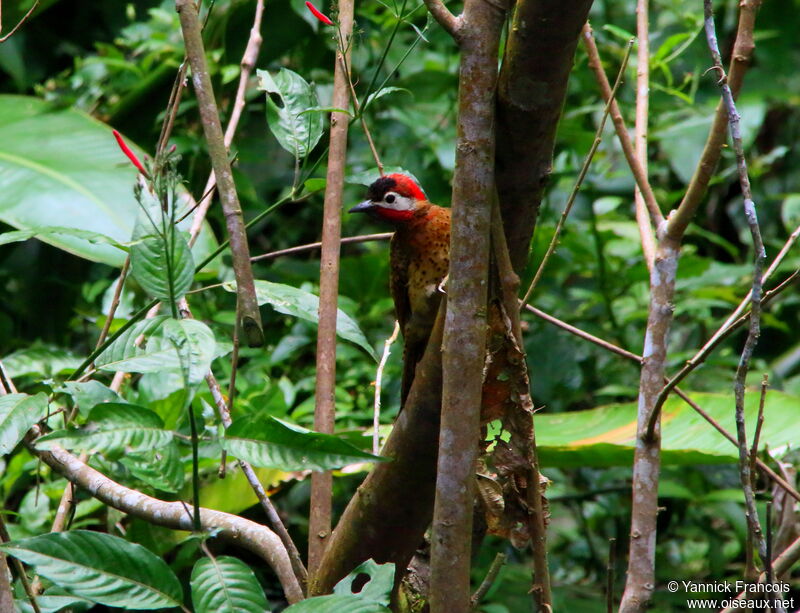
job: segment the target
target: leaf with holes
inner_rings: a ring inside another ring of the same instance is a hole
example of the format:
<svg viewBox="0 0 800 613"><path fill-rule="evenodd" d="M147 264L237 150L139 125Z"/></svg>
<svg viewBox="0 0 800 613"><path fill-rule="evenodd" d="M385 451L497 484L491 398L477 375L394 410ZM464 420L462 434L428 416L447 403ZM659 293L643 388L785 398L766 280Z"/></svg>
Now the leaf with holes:
<svg viewBox="0 0 800 613"><path fill-rule="evenodd" d="M311 470L324 471L363 461L384 461L386 460L363 451L334 435L317 433L282 421L270 416L265 418L252 416L235 421L225 433L224 447L231 455L247 461L256 466L276 468L287 471L300 470Z"/></svg>
<svg viewBox="0 0 800 613"><path fill-rule="evenodd" d="M8 394L0 397L0 456L11 452L24 437L30 428L38 421L46 416L48 405L47 394L39 393L34 396L30 396L26 394Z"/></svg>
<svg viewBox="0 0 800 613"><path fill-rule="evenodd" d="M81 530L60 533L52 533L0 545L1 550L29 565L34 566L37 573L76 595L107 606L127 608L132 607L141 610L180 607L182 603L182 588L176 576L165 562L145 548L111 535Z"/></svg>
<svg viewBox="0 0 800 613"><path fill-rule="evenodd" d="M135 451L148 450L165 446L172 442L173 436L171 432L164 429L163 421L157 414L146 408L124 403L105 403L96 406L90 413L88 425L80 429L58 430L36 440L36 447L40 449L51 449L56 445L72 450L81 451L101 450L105 453L110 454L126 451Z"/></svg>
<svg viewBox="0 0 800 613"><path fill-rule="evenodd" d="M193 568L191 578L191 586L192 600L196 613L268 613L268 604L263 591L252 570L239 559L228 556L221 556L214 559L206 558L200 559Z"/></svg>
<svg viewBox="0 0 800 613"><path fill-rule="evenodd" d="M282 67L276 75L264 70L257 70L258 88L266 92L266 107L267 121L270 129L282 147L297 158L305 158L320 140L325 128L322 113L307 113L308 109L319 107L318 98L312 87L299 74Z"/></svg>
<svg viewBox="0 0 800 613"><path fill-rule="evenodd" d="M391 610L388 607L394 580L394 563L378 564L370 559L357 567L346 577L337 584L334 589L334 594L310 598L295 604L285 609L285 613L339 613L343 611L350 613L387 613ZM355 579L361 575L366 575L370 578L356 594L352 590L352 585Z"/></svg>

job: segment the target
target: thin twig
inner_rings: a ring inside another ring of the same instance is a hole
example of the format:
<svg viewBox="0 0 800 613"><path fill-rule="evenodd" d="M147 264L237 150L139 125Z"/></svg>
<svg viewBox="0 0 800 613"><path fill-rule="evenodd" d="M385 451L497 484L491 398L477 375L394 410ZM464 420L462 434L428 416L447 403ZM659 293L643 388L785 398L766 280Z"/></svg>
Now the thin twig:
<svg viewBox="0 0 800 613"><path fill-rule="evenodd" d="M381 176L384 174L384 167L380 159L369 129L364 116L361 112L359 103L345 57L339 51L338 57L344 73L347 77L347 82L350 92L350 96L356 115L358 116L374 160Z"/></svg>
<svg viewBox="0 0 800 613"><path fill-rule="evenodd" d="M400 330L399 322L395 321L393 331L391 335L384 343L384 349L376 373L373 418L373 454L377 455L379 452L379 446L380 436L379 434L380 420L382 375L389 356L391 346L397 338Z"/></svg>
<svg viewBox="0 0 800 613"><path fill-rule="evenodd" d="M764 421L764 411L769 378L768 374L764 372L761 384L761 390L756 427L750 452L750 460L751 474L755 474L756 460L758 454L760 437Z"/></svg>
<svg viewBox="0 0 800 613"><path fill-rule="evenodd" d="M242 212L233 178L205 55L197 9L192 0L175 0L180 19L187 55L192 72L192 78L210 158L216 176L229 237L235 275L241 328L249 346L261 346L264 339L260 313L256 295L246 232Z"/></svg>
<svg viewBox="0 0 800 613"><path fill-rule="evenodd" d="M102 346L106 339L116 311L120 302L122 292L130 264L130 254L126 258L119 275L111 304L107 316L106 320L97 341L95 350Z"/></svg>
<svg viewBox="0 0 800 613"><path fill-rule="evenodd" d="M470 600L472 608L476 610L481 601L494 583L498 575L506 561L507 557L504 553L497 553L487 572L486 576L480 585L473 594Z"/></svg>
<svg viewBox="0 0 800 613"><path fill-rule="evenodd" d="M736 403L736 421L739 446L740 479L745 496L746 514L749 529L752 533L762 561L766 567L766 547L757 513L750 472L744 409L745 382L750 360L760 335L761 299L762 289L762 273L766 255L757 218L755 205L752 196L740 129L740 119L723 66L717 41L711 0L704 0L704 17L705 31L714 66L721 76L718 83L722 91L722 96L728 115L728 124L736 157L738 174L744 202L744 212L751 235L754 249L754 266L751 301L750 327L737 369L734 387Z"/></svg>
<svg viewBox="0 0 800 613"><path fill-rule="evenodd" d="M547 250L522 300L522 305L527 304L547 265L558 244L561 232L584 180L597 149L602 141L602 134L618 89L622 81L632 48L634 39L630 39L627 45L626 50L609 99L606 103L602 117L595 134L593 142L585 158L575 183L569 195L563 212L558 222Z"/></svg>
<svg viewBox="0 0 800 613"><path fill-rule="evenodd" d="M6 369L1 359L0 361L0 388L2 388L0 392L4 395L8 393L18 393L17 389L12 379L8 374Z"/></svg>
<svg viewBox="0 0 800 613"><path fill-rule="evenodd" d="M251 262L267 260L289 255L294 255L318 249L322 246L322 242L316 242L288 248L267 253L252 257ZM393 236L393 232L380 233L363 235L349 237L345 237L340 240L340 245L362 243L364 242L389 240Z"/></svg>
<svg viewBox="0 0 800 613"><path fill-rule="evenodd" d="M654 411L654 415L658 413L671 390L695 369L702 364L714 348L731 333L733 324L739 319L750 302L750 294L749 292L718 329L684 366L677 374L672 377L659 394ZM761 278L763 286L778 267L800 235L800 224L792 233ZM654 418L651 417L651 426Z"/></svg>
<svg viewBox="0 0 800 613"><path fill-rule="evenodd" d="M20 27L24 24L38 6L40 0L35 0L34 4L31 7L18 23L12 29L9 33L1 37L0 38L0 43L3 43L16 33ZM1 30L1 23L0 21L0 32Z"/></svg>
<svg viewBox="0 0 800 613"><path fill-rule="evenodd" d="M611 111L611 117L625 157L632 172L637 185L643 196L653 225L658 229L664 220L646 173L636 154L617 102L612 100ZM611 100L611 87L602 65L591 26L587 22L583 28L581 37L587 52L589 65L597 81L605 101Z"/></svg>
<svg viewBox="0 0 800 613"><path fill-rule="evenodd" d="M444 4L441 0L424 0L427 8L430 13L442 27L446 31L458 42L460 39L460 31L463 21L463 16L454 16Z"/></svg>
<svg viewBox="0 0 800 613"><path fill-rule="evenodd" d="M29 601L35 613L41 613L34 591L29 581L23 565L21 561L15 557L11 556L11 560L19 579L22 584ZM3 516L4 508L0 505L0 542L7 543L11 540L5 524L5 520ZM4 566L0 568L0 572L6 573L6 569Z"/></svg>

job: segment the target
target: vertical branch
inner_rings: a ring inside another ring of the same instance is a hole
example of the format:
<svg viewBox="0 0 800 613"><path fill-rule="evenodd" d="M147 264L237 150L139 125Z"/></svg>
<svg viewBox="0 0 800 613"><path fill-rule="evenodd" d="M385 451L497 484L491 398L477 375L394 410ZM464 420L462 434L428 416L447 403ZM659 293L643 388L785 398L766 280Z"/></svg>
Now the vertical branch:
<svg viewBox="0 0 800 613"><path fill-rule="evenodd" d="M660 470L660 418L656 421L650 437L647 428L664 379L669 331L673 312L672 298L674 294L680 243L665 235L659 240L650 277L650 297L649 312L644 344L637 415L637 432L632 481L632 511L627 581L620 608L621 613L643 612L654 591L656 530L658 507L658 482Z"/></svg>
<svg viewBox="0 0 800 613"><path fill-rule="evenodd" d="M475 465L478 451L480 411L486 335L486 309L492 199L495 191L494 164L495 144L494 111L499 41L506 11L494 4L478 0L467 0L459 36L462 55L459 78L458 136L453 194L448 299L442 350L443 372L442 411L433 523L431 558L431 613L467 613L470 609L470 559Z"/></svg>
<svg viewBox="0 0 800 613"><path fill-rule="evenodd" d="M738 174L744 203L744 212L751 235L754 249L754 269L751 295L750 299L751 307L748 335L737 368L734 386L735 398L735 409L739 455L740 479L745 496L746 516L749 530L758 549L762 562L766 568L768 564L766 548L755 504L750 468L744 410L745 382L750 360L760 335L761 301L762 295L762 275L766 254L758 222L755 205L752 196L740 129L740 119L721 59L716 36L711 0L704 0L704 20L706 36L713 62L713 68L719 76L718 84L721 88L723 104L726 110L733 147L736 157Z"/></svg>
<svg viewBox="0 0 800 613"><path fill-rule="evenodd" d="M346 114L334 112L331 116L330 140L324 204L320 269L320 291L316 370L316 400L314 426L318 432L332 433L334 429L335 411L336 344L336 321L338 301L339 267L342 201L349 120ZM313 576L319 567L331 531L332 477L330 472L312 474L309 528L309 552L308 561L309 573ZM345 68L349 63L343 54L349 53L350 47L347 43L352 34L354 5L353 0L338 0L340 38L334 70L334 88L332 104L336 108L349 108L348 75Z"/></svg>
<svg viewBox="0 0 800 613"><path fill-rule="evenodd" d="M637 39L638 39L636 105L634 140L635 156L639 161L646 177L648 164L647 151L649 104L649 58L650 54L649 39L649 0L637 0ZM634 196L636 221L639 228L644 257L649 269L652 267L655 249L655 242L653 230L648 217L646 201L642 192L637 185Z"/></svg>
<svg viewBox="0 0 800 613"><path fill-rule="evenodd" d="M212 164L217 181L230 241L230 245L237 284L237 296L241 327L250 347L263 345L263 332L258 304L256 297L252 270L249 258L249 250L242 212L232 174L213 90L208 72L197 9L192 0L176 0L176 8L179 13L187 55L192 72L192 80L197 98L204 132Z"/></svg>

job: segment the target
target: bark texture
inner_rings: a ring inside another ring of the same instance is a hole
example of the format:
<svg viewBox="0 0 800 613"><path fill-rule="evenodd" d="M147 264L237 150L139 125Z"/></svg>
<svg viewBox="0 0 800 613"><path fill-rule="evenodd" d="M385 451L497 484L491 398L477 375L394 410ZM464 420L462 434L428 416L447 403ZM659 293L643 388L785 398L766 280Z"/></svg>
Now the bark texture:
<svg viewBox="0 0 800 613"><path fill-rule="evenodd" d="M513 265L519 273L527 262L528 248L535 224L544 188L550 175L555 135L565 96L580 31L587 18L591 0L578 0L566 3L555 0L520 0L516 6L509 33L497 90L497 122L496 178L502 216L506 223L506 233Z"/></svg>

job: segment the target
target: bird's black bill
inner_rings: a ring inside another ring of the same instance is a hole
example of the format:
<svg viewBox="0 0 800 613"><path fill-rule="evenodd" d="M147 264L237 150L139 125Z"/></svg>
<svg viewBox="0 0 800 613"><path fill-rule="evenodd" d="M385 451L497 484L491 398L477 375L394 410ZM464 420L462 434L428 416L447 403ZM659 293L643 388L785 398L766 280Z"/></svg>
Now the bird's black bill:
<svg viewBox="0 0 800 613"><path fill-rule="evenodd" d="M376 205L370 200L366 200L349 209L348 213L367 212L374 208Z"/></svg>

